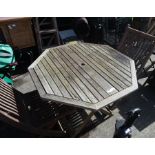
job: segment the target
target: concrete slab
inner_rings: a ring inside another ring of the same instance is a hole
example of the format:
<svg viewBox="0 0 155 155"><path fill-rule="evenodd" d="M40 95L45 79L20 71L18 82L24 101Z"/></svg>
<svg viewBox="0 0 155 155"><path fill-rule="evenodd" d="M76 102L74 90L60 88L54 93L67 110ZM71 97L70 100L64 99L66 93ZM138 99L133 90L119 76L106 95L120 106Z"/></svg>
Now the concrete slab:
<svg viewBox="0 0 155 155"><path fill-rule="evenodd" d="M31 92L35 90L36 90L35 86L33 82L29 73L29 72L26 73L17 77L13 80L14 84L13 87L15 88L22 93L25 94L29 92Z"/></svg>

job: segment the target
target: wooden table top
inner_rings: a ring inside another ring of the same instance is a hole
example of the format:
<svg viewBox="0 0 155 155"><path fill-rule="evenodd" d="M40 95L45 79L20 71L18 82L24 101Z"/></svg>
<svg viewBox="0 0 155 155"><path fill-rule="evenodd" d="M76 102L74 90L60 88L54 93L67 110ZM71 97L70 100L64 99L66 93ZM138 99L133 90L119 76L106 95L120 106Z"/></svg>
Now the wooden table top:
<svg viewBox="0 0 155 155"><path fill-rule="evenodd" d="M133 60L107 45L92 44L88 43L73 42L73 43L68 44L45 50L39 58L28 68L35 85L39 93L42 98L74 106L91 109L97 110L111 103L132 92L138 88L136 74L135 65Z"/></svg>

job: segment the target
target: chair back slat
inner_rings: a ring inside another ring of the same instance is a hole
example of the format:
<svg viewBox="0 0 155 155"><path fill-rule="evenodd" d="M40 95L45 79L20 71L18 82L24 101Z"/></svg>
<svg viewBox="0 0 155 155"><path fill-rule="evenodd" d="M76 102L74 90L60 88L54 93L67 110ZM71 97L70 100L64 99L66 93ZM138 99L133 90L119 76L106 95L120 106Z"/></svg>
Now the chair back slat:
<svg viewBox="0 0 155 155"><path fill-rule="evenodd" d="M121 42L120 43L117 49L121 52L133 59L135 62L137 72L137 76L139 76L141 73L144 67L151 55L154 49L155 45L155 37L151 35L137 30L130 27L127 27L127 28Z"/></svg>
<svg viewBox="0 0 155 155"><path fill-rule="evenodd" d="M15 116L19 116L17 109L14 108L8 105L7 102L0 99L0 109L5 111L6 112Z"/></svg>
<svg viewBox="0 0 155 155"><path fill-rule="evenodd" d="M19 113L18 108L16 104L16 100L14 95L13 88L2 80L1 78L0 81L0 114L1 116L5 114L6 118L7 116L9 120L10 118L15 121L15 119L17 123L18 121L20 116Z"/></svg>

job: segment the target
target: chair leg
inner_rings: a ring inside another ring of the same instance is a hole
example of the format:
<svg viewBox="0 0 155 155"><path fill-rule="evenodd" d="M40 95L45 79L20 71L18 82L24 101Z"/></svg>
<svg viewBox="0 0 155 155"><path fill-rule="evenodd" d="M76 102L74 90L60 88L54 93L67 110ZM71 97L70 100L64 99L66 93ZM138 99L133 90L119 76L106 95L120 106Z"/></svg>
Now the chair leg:
<svg viewBox="0 0 155 155"><path fill-rule="evenodd" d="M150 66L154 68L155 68L154 63L150 57L149 59L152 65Z"/></svg>

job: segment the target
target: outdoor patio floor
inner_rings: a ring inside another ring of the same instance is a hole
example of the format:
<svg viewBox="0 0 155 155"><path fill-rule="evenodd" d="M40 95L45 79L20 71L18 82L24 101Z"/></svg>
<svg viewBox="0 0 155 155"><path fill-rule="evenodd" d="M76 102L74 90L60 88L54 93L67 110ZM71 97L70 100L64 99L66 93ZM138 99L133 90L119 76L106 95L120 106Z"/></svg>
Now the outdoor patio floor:
<svg viewBox="0 0 155 155"><path fill-rule="evenodd" d="M126 111L127 113L130 109L138 107L142 109L141 117L134 123L133 130L133 137L137 138L141 137L142 138L151 138L155 137L155 97L154 93L155 91L155 87L154 89L149 86L144 86L146 87L141 86L144 82L146 78L143 78L139 80L139 85L140 83L139 89L131 94L125 97L117 103L117 107L113 111L113 116L104 121L95 128L93 129L88 133L81 137L100 138L109 138L113 137L116 119L119 118L125 118L126 116ZM19 78L18 79L18 83L15 79L15 87L19 90L25 93L29 90L33 91L35 88L32 82L30 75L27 73ZM155 60L155 58L153 55L153 60Z"/></svg>

